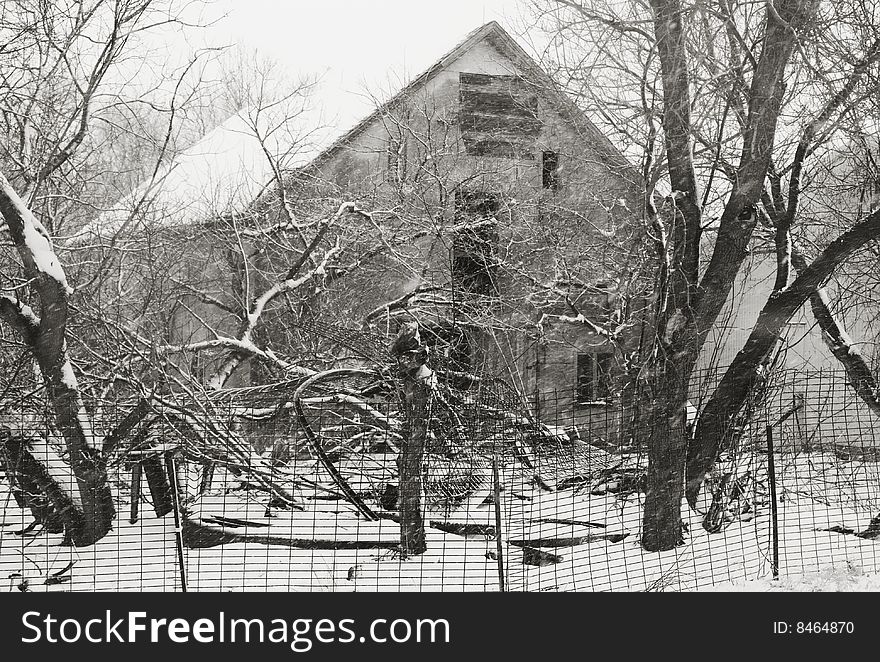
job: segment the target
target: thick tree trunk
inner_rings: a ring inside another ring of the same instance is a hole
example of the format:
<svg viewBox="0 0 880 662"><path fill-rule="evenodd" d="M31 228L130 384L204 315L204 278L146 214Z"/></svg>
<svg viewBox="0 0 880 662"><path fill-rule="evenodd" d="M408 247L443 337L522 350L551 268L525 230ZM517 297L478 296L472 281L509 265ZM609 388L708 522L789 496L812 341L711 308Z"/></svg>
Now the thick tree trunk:
<svg viewBox="0 0 880 662"><path fill-rule="evenodd" d="M687 484L686 495L689 503L693 506L705 477L712 467L719 451L728 439L733 418L739 413L762 374L761 368L779 340L783 328L792 316L821 286L831 275L835 269L866 243L880 235L880 211L875 211L831 243L810 265L803 268L796 279L787 288L771 295L760 313L757 321L744 347L736 356L703 411L697 424L694 441L689 446L687 461Z"/></svg>
<svg viewBox="0 0 880 662"><path fill-rule="evenodd" d="M430 404L431 394L428 385L423 382L408 379L404 387L404 394L406 409L406 429L399 459L399 509L401 532L401 554L405 557L424 553L427 549L422 509L422 467L430 413Z"/></svg>
<svg viewBox="0 0 880 662"><path fill-rule="evenodd" d="M650 470L643 531L645 549L669 549L678 541L680 524L673 515L680 507L680 491L675 482L681 477L680 465L693 451L701 461L708 450L714 452L721 440L701 437L686 455L681 450L688 446L684 431L687 383L699 353L724 304L745 257L746 250L756 224L755 206L759 201L770 162L784 90L784 73L800 33L811 21L819 4L814 0L779 0L766 6L763 43L749 89L747 121L743 131L742 152L733 185L718 226L714 251L697 287L694 267L699 250L701 216L696 185L690 174L693 161L689 139L692 128L684 109L691 108L685 30L686 13L678 0L651 0L658 55L662 63L664 105L663 116L668 162L676 210L687 230L682 237L673 235L673 259L668 262L670 292L661 287L660 297L675 297L658 306L659 351L656 358L655 396L667 411L655 413L651 462L661 464ZM748 384L749 367L741 367L725 378L735 391ZM757 345L764 343L762 335L773 335L772 328L758 329ZM705 462L697 461L688 466L688 477ZM724 420L727 405L718 403ZM749 348L752 353L761 354L759 346ZM684 276L684 286L674 280ZM660 517L659 525L651 520Z"/></svg>
<svg viewBox="0 0 880 662"><path fill-rule="evenodd" d="M643 525L643 545L650 550L672 549L679 541L682 523L674 514L680 511L681 488L676 482L683 476L687 442L685 432L687 383L699 353L724 304L745 257L747 247L756 224L755 206L759 200L770 161L784 89L784 73L801 29L809 23L817 8L816 0L781 0L767 7L763 44L750 87L747 122L743 132L742 151L733 187L719 222L718 233L711 259L697 285L702 215L693 164L689 62L686 34L687 13L679 0L651 0L657 49L663 81L663 122L674 212L669 246L663 246L662 257L668 278L661 278L657 319L658 351L653 362L655 378L650 457L649 481Z"/></svg>
<svg viewBox="0 0 880 662"><path fill-rule="evenodd" d="M66 335L70 290L64 273L45 230L26 207L5 178L0 173L0 210L23 264L24 270L39 295L40 311L39 317L27 306L7 296L0 296L0 315L18 331L36 359L46 385L48 398L53 408L55 427L65 442L69 464L57 466L48 458L49 448L47 441L43 440L47 456L36 452L29 453L36 463L43 466L57 485L53 488L38 471L32 477L51 491L69 489L70 504L63 506L70 539L77 546L93 544L110 530L115 513L102 456L91 429L88 417L79 394L77 381L67 354ZM75 479L66 489L63 473L71 473Z"/></svg>
<svg viewBox="0 0 880 662"><path fill-rule="evenodd" d="M71 382L72 372L64 347L60 360L39 361L44 377L49 374L49 397L55 411L55 423L66 443L70 467L76 480L75 498L82 513L82 525L69 531L72 542L77 546L92 545L109 532L116 513L106 473L104 461L91 430L75 381ZM38 360L42 353L38 350Z"/></svg>
<svg viewBox="0 0 880 662"><path fill-rule="evenodd" d="M672 549L684 542L684 531L681 515L681 510L684 487L684 470L688 439L686 431L687 372L678 371L673 363L667 361L657 382L651 406L648 460L647 487L643 517L642 546L646 551L660 551Z"/></svg>

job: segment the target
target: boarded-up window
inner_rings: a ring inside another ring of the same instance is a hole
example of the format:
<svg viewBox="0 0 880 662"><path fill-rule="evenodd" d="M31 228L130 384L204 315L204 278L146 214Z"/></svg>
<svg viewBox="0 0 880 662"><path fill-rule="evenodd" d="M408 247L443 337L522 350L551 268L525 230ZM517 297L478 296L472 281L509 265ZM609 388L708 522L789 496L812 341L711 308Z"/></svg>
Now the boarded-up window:
<svg viewBox="0 0 880 662"><path fill-rule="evenodd" d="M542 126L538 116L537 95L532 87L520 77L465 73L460 73L460 122L462 138L467 154L477 156L528 159L534 159L534 144Z"/></svg>
<svg viewBox="0 0 880 662"><path fill-rule="evenodd" d="M612 361L612 353L579 353L577 356L576 377L577 398L579 403L604 402L610 397L610 377Z"/></svg>
<svg viewBox="0 0 880 662"><path fill-rule="evenodd" d="M497 272L497 248L498 240L497 215L501 206L497 197L489 194L458 191L456 195L455 221L460 227L453 236L452 255L452 281L459 287L472 293L491 296L498 295Z"/></svg>

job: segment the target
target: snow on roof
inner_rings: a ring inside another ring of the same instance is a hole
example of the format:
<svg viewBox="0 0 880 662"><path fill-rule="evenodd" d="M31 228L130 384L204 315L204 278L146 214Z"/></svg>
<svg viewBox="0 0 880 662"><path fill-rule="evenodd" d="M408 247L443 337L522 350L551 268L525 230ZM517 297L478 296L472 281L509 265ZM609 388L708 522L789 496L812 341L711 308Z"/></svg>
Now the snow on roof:
<svg viewBox="0 0 880 662"><path fill-rule="evenodd" d="M147 180L67 240L67 245L77 245L110 238L122 231L130 231L140 227L177 227L202 221L246 208L272 180L274 172L266 150L284 171L309 163L327 142L328 129L321 127L317 111L298 108L294 118L279 130L271 131L279 124L262 115L256 118L253 109L246 109L234 115L208 133L200 140L176 156L170 164L160 169L154 178ZM261 141L257 135L270 136Z"/></svg>
<svg viewBox="0 0 880 662"><path fill-rule="evenodd" d="M141 227L179 227L243 209L255 200L273 177L270 163L254 130L253 111L245 110L231 117L177 156L170 165L160 170L155 177L142 184L67 240L70 247L111 238L123 231L131 231ZM283 164L286 169L301 167L319 160L359 131L378 110L374 109L353 126L321 126L314 109L305 109L300 98L300 106L292 113L297 119L293 126L311 139L291 151L291 144L303 141L289 129L284 132L267 131L267 117L262 118L261 134L272 136L271 153L290 151ZM474 30L425 72L415 78L386 104L426 78L441 65L457 55L472 42L491 31L502 29L493 21ZM285 109L275 108L275 117ZM320 85L312 91L320 95Z"/></svg>
<svg viewBox="0 0 880 662"><path fill-rule="evenodd" d="M273 176L269 161L256 137L252 120L253 111L242 111L216 128L195 144L181 153L170 166L123 198L115 208L104 212L68 240L68 245L78 245L113 236L122 231L130 231L138 226L173 227L195 223L243 209L256 200ZM556 91L549 78L497 22L492 21L472 31L457 45L386 101L349 128L335 123L328 126L316 121L319 103L310 108L298 107L295 121L283 131L268 131L258 126L262 134L271 136L270 153L287 152L282 164L285 171L319 163L351 140L385 107L392 104L486 37L491 37L513 58L523 63L547 83L545 91L568 107L570 120L584 127L612 163L632 167L610 142L565 95Z"/></svg>

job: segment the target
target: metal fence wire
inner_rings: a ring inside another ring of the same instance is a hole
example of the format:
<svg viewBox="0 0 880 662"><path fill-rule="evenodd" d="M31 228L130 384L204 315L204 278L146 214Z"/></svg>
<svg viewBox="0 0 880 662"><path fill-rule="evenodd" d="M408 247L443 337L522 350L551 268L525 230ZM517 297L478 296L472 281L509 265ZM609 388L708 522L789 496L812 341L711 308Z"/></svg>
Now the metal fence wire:
<svg viewBox="0 0 880 662"><path fill-rule="evenodd" d="M2 424L4 482L0 488L0 573L8 590L51 591L631 591L688 590L771 575L777 563L780 576L800 574L831 566L876 570L880 501L876 415L860 402L841 372L776 371L743 424L736 443L722 452L694 510L682 505L687 531L685 544L668 552L648 553L639 544L646 485L645 433L639 412L611 401L580 404L569 390L542 394L540 419L512 391L490 381L459 388L438 386L432 395L421 475L421 497L427 551L406 556L401 550L399 458L411 428L388 373L351 368L324 379L225 391L211 396L87 403L97 429L118 431L106 464L118 513L112 531L92 546L73 547L45 513L52 508L20 468L21 447L40 453L33 439L46 438L62 463L64 456L36 404L4 413ZM717 372L695 377L692 402L699 410ZM776 488L777 550L774 560L771 488ZM774 475L768 473L768 429L772 435Z"/></svg>

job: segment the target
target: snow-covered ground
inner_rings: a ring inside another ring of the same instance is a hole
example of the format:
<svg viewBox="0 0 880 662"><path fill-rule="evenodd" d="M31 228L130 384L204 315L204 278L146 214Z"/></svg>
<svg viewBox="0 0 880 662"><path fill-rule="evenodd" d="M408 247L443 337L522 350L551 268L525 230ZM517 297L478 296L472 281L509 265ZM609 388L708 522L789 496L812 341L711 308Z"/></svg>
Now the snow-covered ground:
<svg viewBox="0 0 880 662"><path fill-rule="evenodd" d="M502 469L502 543L505 589L515 591L871 590L880 588L877 542L825 529L839 526L862 532L876 512L880 479L876 463L844 461L831 455L812 454L780 459L779 468L780 580L771 581L770 511L765 502L718 533L708 534L701 526L701 516L683 507L690 528L686 544L670 552L648 553L639 544L642 495L593 494L577 486L550 492L533 485L529 473L510 465ZM184 551L189 590L254 591L498 591L499 584L497 540L491 535L457 535L429 527L427 554L403 561L393 549L299 549L271 542L286 539L370 542L386 546L399 540L399 526L391 520L369 521L358 517L347 504L299 491L305 510L276 511L267 519L264 499L249 491L216 490L190 504L191 519L207 523L218 516L250 523L224 527L224 532L248 536L240 542ZM0 488L0 576L7 590L57 591L175 591L181 588L172 515L156 518L149 504L142 504L139 521L129 524L127 491L121 475L118 484L119 519L113 531L96 545L78 550L58 545L61 536L42 534L27 539L12 533L30 522L4 488ZM486 489L450 512L429 511L427 520L495 526L495 511ZM561 558L545 565L525 565L524 544ZM74 560L72 569L52 578Z"/></svg>
<svg viewBox="0 0 880 662"><path fill-rule="evenodd" d="M728 582L701 589L706 592L871 592L880 591L880 572L866 572L855 565L839 568L830 568L816 572L781 577L775 580L769 577L743 582Z"/></svg>

